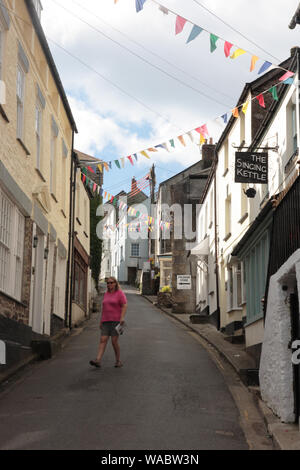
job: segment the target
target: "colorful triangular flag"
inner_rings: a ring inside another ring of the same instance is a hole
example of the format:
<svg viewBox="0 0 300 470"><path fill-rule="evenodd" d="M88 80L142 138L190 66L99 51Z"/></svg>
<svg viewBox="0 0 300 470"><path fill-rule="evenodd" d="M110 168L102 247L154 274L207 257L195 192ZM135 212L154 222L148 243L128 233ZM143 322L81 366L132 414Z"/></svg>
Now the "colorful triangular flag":
<svg viewBox="0 0 300 470"><path fill-rule="evenodd" d="M145 2L147 1L145 0L136 0L136 11L138 12L142 10Z"/></svg>
<svg viewBox="0 0 300 470"><path fill-rule="evenodd" d="M187 41L188 44L190 42L200 35L200 33L204 30L200 26L194 25Z"/></svg>
<svg viewBox="0 0 300 470"><path fill-rule="evenodd" d="M240 49L235 50L231 57L230 57L231 59L235 59L240 56L246 53L246 51L242 49L238 48Z"/></svg>
<svg viewBox="0 0 300 470"><path fill-rule="evenodd" d="M283 82L290 78L294 76L294 73L289 71L287 71L283 76L279 78L280 79L278 80Z"/></svg>
<svg viewBox="0 0 300 470"><path fill-rule="evenodd" d="M186 146L186 144L183 138L183 136L178 136L179 141L181 142L183 146Z"/></svg>
<svg viewBox="0 0 300 470"><path fill-rule="evenodd" d="M210 36L210 51L211 53L215 51L217 47L216 44L217 40L218 42L219 37L211 33Z"/></svg>
<svg viewBox="0 0 300 470"><path fill-rule="evenodd" d="M183 29L187 20L184 18L178 15L176 19L175 33L176 35L182 32Z"/></svg>
<svg viewBox="0 0 300 470"><path fill-rule="evenodd" d="M115 163L118 168L121 169L119 160L115 160Z"/></svg>
<svg viewBox="0 0 300 470"><path fill-rule="evenodd" d="M253 54L251 61L250 72L252 72L255 68L255 66L258 59L259 61L259 57L258 57L254 55Z"/></svg>
<svg viewBox="0 0 300 470"><path fill-rule="evenodd" d="M150 159L150 156L145 152L147 151L141 151L140 153L147 158Z"/></svg>
<svg viewBox="0 0 300 470"><path fill-rule="evenodd" d="M237 118L239 117L239 112L237 107L235 107L232 111L233 116Z"/></svg>
<svg viewBox="0 0 300 470"><path fill-rule="evenodd" d="M256 97L259 102L260 106L265 108L265 105L264 98L263 94L260 94L257 96Z"/></svg>
<svg viewBox="0 0 300 470"><path fill-rule="evenodd" d="M249 100L243 104L242 110L244 114L246 114L248 106L249 106Z"/></svg>
<svg viewBox="0 0 300 470"><path fill-rule="evenodd" d="M273 65L271 64L273 63L271 63L267 61L266 60L259 70L258 74L260 74L264 72Z"/></svg>
<svg viewBox="0 0 300 470"><path fill-rule="evenodd" d="M231 49L233 46L233 44L227 41L225 41L224 48L224 52L226 57L229 57Z"/></svg>

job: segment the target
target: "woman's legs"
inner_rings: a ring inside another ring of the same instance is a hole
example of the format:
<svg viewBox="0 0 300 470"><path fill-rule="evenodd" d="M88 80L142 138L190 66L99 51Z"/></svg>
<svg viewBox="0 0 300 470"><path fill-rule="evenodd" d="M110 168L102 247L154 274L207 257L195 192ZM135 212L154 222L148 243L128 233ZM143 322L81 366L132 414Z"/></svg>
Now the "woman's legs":
<svg viewBox="0 0 300 470"><path fill-rule="evenodd" d="M116 360L116 364L120 364L120 347L118 342L119 336L117 335L111 337L113 347L115 354Z"/></svg>
<svg viewBox="0 0 300 470"><path fill-rule="evenodd" d="M109 337L110 336L104 336L102 335L100 340L97 357L96 359L98 363L100 363L103 355L105 351L106 347Z"/></svg>

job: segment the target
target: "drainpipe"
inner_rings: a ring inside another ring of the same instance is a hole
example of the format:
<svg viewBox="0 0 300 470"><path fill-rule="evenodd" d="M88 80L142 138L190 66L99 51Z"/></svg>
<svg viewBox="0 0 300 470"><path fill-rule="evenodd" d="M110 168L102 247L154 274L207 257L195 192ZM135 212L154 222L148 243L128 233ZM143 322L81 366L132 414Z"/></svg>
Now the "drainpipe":
<svg viewBox="0 0 300 470"><path fill-rule="evenodd" d="M70 190L69 213L69 226L68 249L67 271L66 284L65 311L65 327L71 329L72 311L72 303L73 281L73 270L74 248L74 230L75 208L76 175L76 171L77 167L76 158L74 152L74 128L72 132L71 165L70 172Z"/></svg>
<svg viewBox="0 0 300 470"><path fill-rule="evenodd" d="M218 252L218 232L217 219L218 221L217 212L217 189L216 172L217 168L218 156L217 152L215 149L214 168L214 214L215 236L215 265L216 287L217 310L217 329L220 330L221 323L220 314L220 307L219 286L219 275Z"/></svg>
<svg viewBox="0 0 300 470"><path fill-rule="evenodd" d="M69 313L68 326L71 331L72 327L72 298L73 294L74 274L74 244L76 233L74 230L75 222L75 213L76 191L76 177L78 165L78 160L77 155L73 150L72 155L73 161L73 184L72 191L73 195L72 204L72 218L71 241L71 257L70 266L71 270L69 305Z"/></svg>

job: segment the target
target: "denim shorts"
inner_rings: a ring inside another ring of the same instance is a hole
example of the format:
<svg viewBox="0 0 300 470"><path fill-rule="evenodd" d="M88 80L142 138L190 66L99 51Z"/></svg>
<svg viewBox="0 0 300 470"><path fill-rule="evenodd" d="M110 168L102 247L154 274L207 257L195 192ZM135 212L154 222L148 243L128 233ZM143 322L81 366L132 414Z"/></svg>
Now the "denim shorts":
<svg viewBox="0 0 300 470"><path fill-rule="evenodd" d="M120 322L116 321L107 321L102 323L101 334L103 336L118 336L118 334L115 328Z"/></svg>

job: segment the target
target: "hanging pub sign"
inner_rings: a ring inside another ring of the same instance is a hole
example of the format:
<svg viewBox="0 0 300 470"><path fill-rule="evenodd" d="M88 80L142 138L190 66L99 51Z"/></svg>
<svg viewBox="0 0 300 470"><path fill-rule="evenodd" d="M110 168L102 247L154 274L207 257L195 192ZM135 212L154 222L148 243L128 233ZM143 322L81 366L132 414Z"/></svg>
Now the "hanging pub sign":
<svg viewBox="0 0 300 470"><path fill-rule="evenodd" d="M268 153L254 152L236 152L235 165L235 183L241 183L268 184Z"/></svg>

